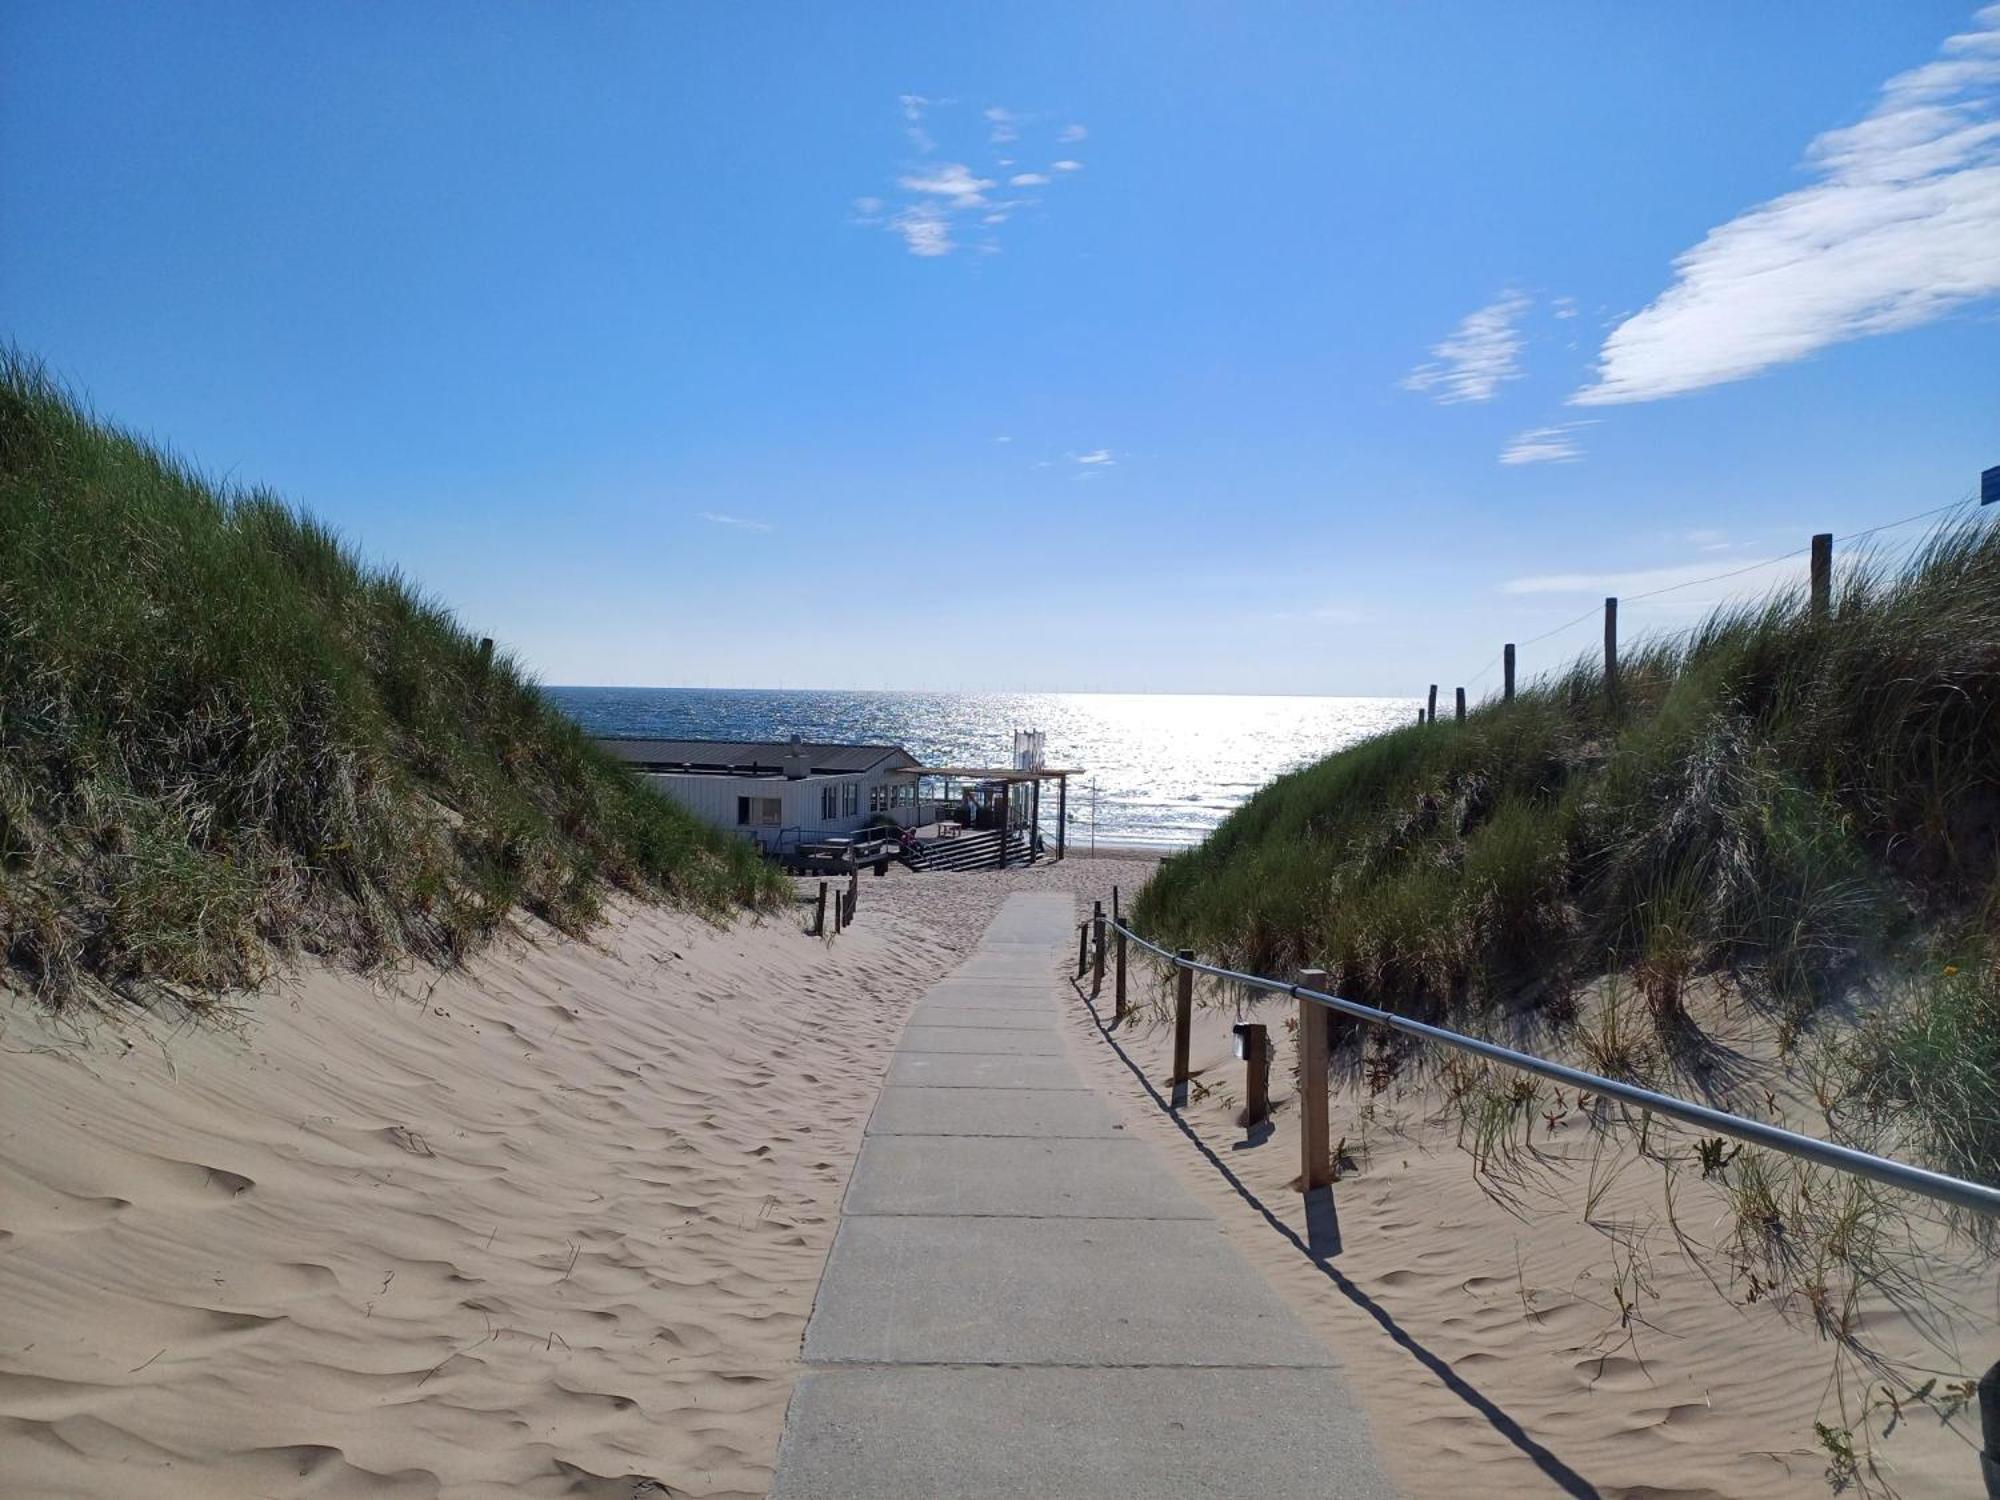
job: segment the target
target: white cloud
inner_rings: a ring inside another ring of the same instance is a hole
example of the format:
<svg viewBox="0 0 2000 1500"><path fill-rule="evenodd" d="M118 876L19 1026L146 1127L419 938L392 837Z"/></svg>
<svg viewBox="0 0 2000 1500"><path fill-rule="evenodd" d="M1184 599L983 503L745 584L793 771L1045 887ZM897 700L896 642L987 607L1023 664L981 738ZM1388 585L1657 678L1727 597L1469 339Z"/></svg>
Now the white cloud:
<svg viewBox="0 0 2000 1500"><path fill-rule="evenodd" d="M1031 172L1018 174L1010 177L1009 182L1010 186L1019 187L1027 187L1047 185L1053 180L1046 175Z"/></svg>
<svg viewBox="0 0 2000 1500"><path fill-rule="evenodd" d="M699 519L713 524L761 532L771 532L774 528L770 523L713 512L704 511L697 513Z"/></svg>
<svg viewBox="0 0 2000 1500"><path fill-rule="evenodd" d="M1069 455L1077 464L1091 466L1115 464L1115 460L1109 450L1100 448L1087 453Z"/></svg>
<svg viewBox="0 0 2000 1500"><path fill-rule="evenodd" d="M1578 316L1578 307L1575 297L1559 296L1552 299L1551 306L1555 318L1559 320L1567 320Z"/></svg>
<svg viewBox="0 0 2000 1500"><path fill-rule="evenodd" d="M997 444L1011 444L1014 440L1011 435L998 435L991 440Z"/></svg>
<svg viewBox="0 0 2000 1500"><path fill-rule="evenodd" d="M1523 342L1516 325L1530 305L1530 298L1516 290L1506 290L1493 302L1466 316L1451 335L1431 349L1432 360L1416 367L1401 383L1404 389L1429 393L1441 404L1490 401L1502 382L1519 377L1517 357Z"/></svg>
<svg viewBox="0 0 2000 1500"><path fill-rule="evenodd" d="M1946 40L1939 59L1890 78L1873 110L1857 124L1824 132L1807 147L1806 158L1818 181L1759 205L1716 228L1674 262L1675 280L1652 304L1614 329L1601 349L1595 381L1571 398L1582 405L1653 400L1751 376L1840 342L1918 326L1969 302L2000 293L2000 5L1987 5L1975 17L1975 29Z"/></svg>
<svg viewBox="0 0 2000 1500"><path fill-rule="evenodd" d="M1087 137L1088 133L1087 129L1081 124L1072 123L1063 127L1057 137L1058 141L1064 143L1071 143L1081 141Z"/></svg>
<svg viewBox="0 0 2000 1500"><path fill-rule="evenodd" d="M1581 457L1583 451L1575 436L1578 429L1592 424L1588 422L1574 422L1526 431L1509 440L1500 453L1499 463L1510 466L1550 462L1571 462Z"/></svg>
<svg viewBox="0 0 2000 1500"><path fill-rule="evenodd" d="M1083 162L1067 159L1055 161L1051 165L1051 170L1059 172L1075 172L1083 169Z"/></svg>
<svg viewBox="0 0 2000 1500"><path fill-rule="evenodd" d="M986 201L981 194L995 185L994 180L976 177L963 163L947 163L921 174L906 175L899 179L900 185L909 191L946 197L959 207L979 206Z"/></svg>
<svg viewBox="0 0 2000 1500"><path fill-rule="evenodd" d="M1004 107L995 106L984 110L984 118L990 123L989 141L994 144L1003 144L1019 139L1018 116Z"/></svg>

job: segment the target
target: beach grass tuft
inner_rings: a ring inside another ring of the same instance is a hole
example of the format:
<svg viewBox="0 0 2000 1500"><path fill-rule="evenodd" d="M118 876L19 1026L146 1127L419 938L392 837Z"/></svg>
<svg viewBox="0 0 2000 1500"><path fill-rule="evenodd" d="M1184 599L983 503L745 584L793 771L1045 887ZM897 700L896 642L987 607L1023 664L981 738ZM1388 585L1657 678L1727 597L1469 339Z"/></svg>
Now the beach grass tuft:
<svg viewBox="0 0 2000 1500"><path fill-rule="evenodd" d="M589 928L611 890L716 914L776 900L780 883L747 847L710 831L605 758L505 652L489 657L448 611L398 574L365 566L331 530L266 491L216 483L187 461L97 419L30 359L0 352L0 852L0 948L7 977L58 1004L84 993L210 995L256 982L284 955L304 952L366 965L403 958L456 963L524 910L568 934Z"/></svg>

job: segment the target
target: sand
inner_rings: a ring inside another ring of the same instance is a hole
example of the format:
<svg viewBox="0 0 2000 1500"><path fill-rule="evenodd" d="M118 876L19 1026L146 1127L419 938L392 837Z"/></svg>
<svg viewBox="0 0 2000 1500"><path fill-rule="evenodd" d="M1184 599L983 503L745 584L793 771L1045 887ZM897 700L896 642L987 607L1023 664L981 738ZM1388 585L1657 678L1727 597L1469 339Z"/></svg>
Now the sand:
<svg viewBox="0 0 2000 1500"><path fill-rule="evenodd" d="M71 1497L761 1495L767 1486L803 1331L862 1127L910 1005L975 941L1003 890L1083 882L1084 864L999 874L862 877L857 925L832 944L809 937L792 915L720 929L659 909L624 909L588 944L528 933L451 974L403 973L392 982L309 968L239 1002L230 1025L177 1026L155 1016L60 1024L17 995L0 1001L0 1495ZM1126 867L1089 864L1092 884Z"/></svg>
<svg viewBox="0 0 2000 1500"><path fill-rule="evenodd" d="M1107 1042L1086 1009L1071 1015L1070 1042L1087 1071L1220 1219L1248 1256L1337 1351L1364 1401L1395 1480L1413 1497L1584 1495L1650 1500L1828 1495L1827 1462L1813 1423L1861 1427L1854 1414L1882 1386L1854 1366L1835 1384L1835 1346L1820 1337L1805 1299L1757 1297L1733 1267L1720 1188L1701 1180L1689 1135L1657 1134L1652 1143L1678 1158L1675 1215L1691 1244L1684 1248L1667 1220L1660 1167L1626 1146L1603 1155L1574 1112L1552 1127L1537 1118L1533 1152L1516 1171L1478 1178L1439 1090L1406 1078L1372 1100L1354 1086L1337 1096L1331 1134L1346 1146L1332 1223L1309 1224L1296 1186L1300 1164L1291 1001L1270 1000L1242 1014L1271 1028L1274 1123L1267 1131L1241 1127L1244 1065L1233 1058L1234 1002L1205 989L1193 1036L1194 1098L1177 1125L1159 1100L1171 1067L1171 1025L1148 1014ZM1943 1354L1877 1295L1864 1300L1863 1342L1950 1380L1981 1374L2000 1354L1994 1266L1930 1233L1924 1245L1934 1292L1952 1306L1937 1326ZM1881 1403L1865 1422L1879 1468L1866 1492L1920 1497L1981 1497L1976 1407L1949 1420L1913 1402L1898 1419ZM1160 979L1134 966L1132 996L1165 997Z"/></svg>
<svg viewBox="0 0 2000 1500"><path fill-rule="evenodd" d="M658 909L621 909L591 944L528 933L452 974L406 973L392 983L309 969L241 1002L233 1025L174 1026L158 1018L61 1025L20 997L0 996L0 1493L10 1497L761 1495L767 1486L800 1344L860 1134L909 1006L973 945L1004 892L1061 887L1086 898L1139 887L1151 864L1098 859L997 874L862 877L858 924L833 944L807 937L793 915L719 929ZM1838 1424L1830 1351L1800 1305L1748 1304L1720 1248L1688 1255L1663 1223L1657 1169L1607 1158L1610 1187L1586 1214L1590 1152L1574 1122L1537 1135L1538 1167L1511 1180L1477 1179L1428 1091L1398 1085L1365 1116L1351 1095L1335 1109L1351 1162L1336 1192L1340 1251L1316 1260L1301 1207L1286 1008L1262 1007L1277 1045L1275 1130L1245 1137L1227 1008L1200 1011L1194 1061L1203 1088L1180 1131L1078 1002L1066 1034L1084 1068L1349 1369L1391 1473L1413 1498L1597 1493L1608 1497L1819 1496L1827 1490L1813 1419ZM1973 1420L1913 1407L1878 1451L1888 1477L1910 1496L1978 1496ZM1963 1304L1948 1379L2000 1358L1991 1267L1945 1279ZM1684 1179L1678 1216L1696 1240L1720 1237L1712 1191ZM1165 1077L1167 1031L1136 1026L1119 1041L1147 1079ZM1920 1347L1896 1317L1871 1305L1867 1337L1892 1353ZM1622 1277L1638 1311L1624 1319L1614 1288Z"/></svg>

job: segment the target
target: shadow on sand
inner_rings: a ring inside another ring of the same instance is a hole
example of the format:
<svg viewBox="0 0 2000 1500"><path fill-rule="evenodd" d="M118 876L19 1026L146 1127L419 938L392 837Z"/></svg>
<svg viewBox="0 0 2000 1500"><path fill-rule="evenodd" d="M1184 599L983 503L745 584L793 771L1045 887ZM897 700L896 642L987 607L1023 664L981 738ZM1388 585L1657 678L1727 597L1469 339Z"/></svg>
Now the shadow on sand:
<svg viewBox="0 0 2000 1500"><path fill-rule="evenodd" d="M1142 1086L1162 1114L1167 1116L1226 1182L1275 1231L1308 1257L1346 1298L1372 1318L1391 1339L1439 1379L1447 1389L1472 1408L1566 1494L1581 1500L1602 1500L1597 1488L1528 1434L1518 1422L1435 1353L1413 1338L1388 1312L1350 1280L1331 1261L1341 1253L1341 1236L1332 1189L1317 1189L1306 1196L1307 1235L1305 1239L1271 1211L1168 1102L1121 1043L1090 994L1072 981L1072 987L1088 1007L1099 1033ZM1270 1138L1272 1127L1266 1123L1231 1150L1251 1149Z"/></svg>

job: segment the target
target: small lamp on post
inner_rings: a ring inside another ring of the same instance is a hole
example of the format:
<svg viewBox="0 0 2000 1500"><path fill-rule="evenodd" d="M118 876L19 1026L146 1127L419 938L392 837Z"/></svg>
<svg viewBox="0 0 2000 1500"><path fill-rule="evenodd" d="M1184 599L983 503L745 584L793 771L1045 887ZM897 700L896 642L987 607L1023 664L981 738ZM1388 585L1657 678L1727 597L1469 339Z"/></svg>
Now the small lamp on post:
<svg viewBox="0 0 2000 1500"><path fill-rule="evenodd" d="M1247 1128L1263 1123L1269 1116L1269 1044L1267 1027L1263 1023L1239 1022L1233 1027L1236 1057L1246 1063L1245 1104L1240 1123Z"/></svg>

